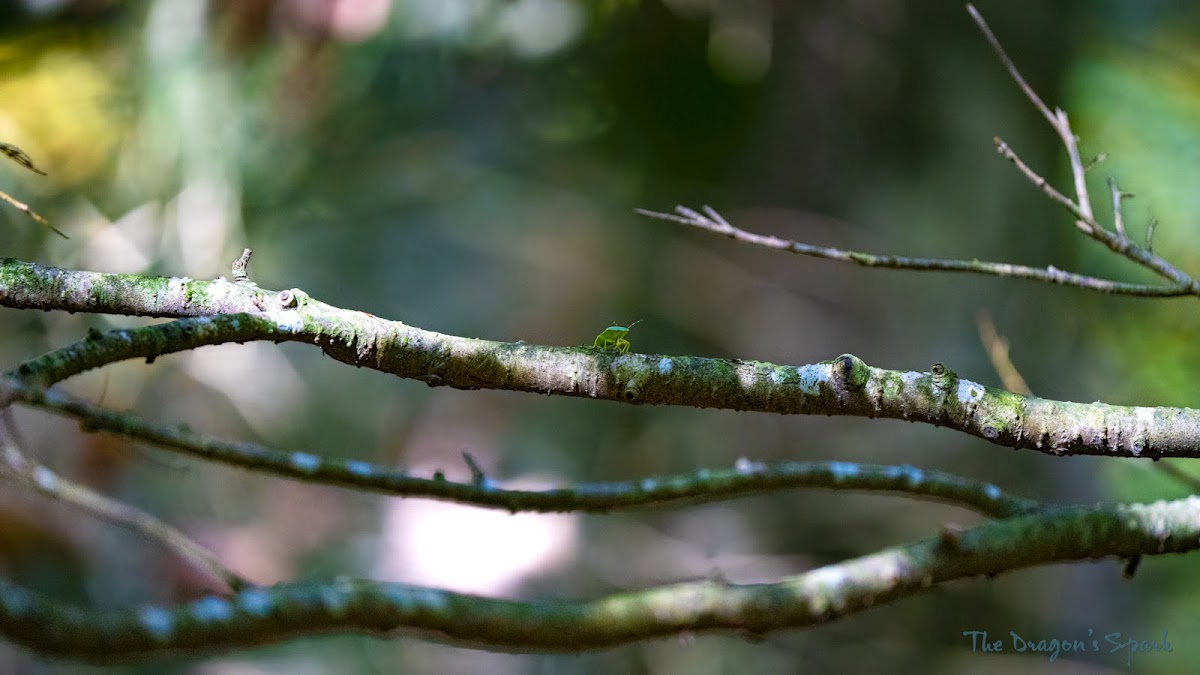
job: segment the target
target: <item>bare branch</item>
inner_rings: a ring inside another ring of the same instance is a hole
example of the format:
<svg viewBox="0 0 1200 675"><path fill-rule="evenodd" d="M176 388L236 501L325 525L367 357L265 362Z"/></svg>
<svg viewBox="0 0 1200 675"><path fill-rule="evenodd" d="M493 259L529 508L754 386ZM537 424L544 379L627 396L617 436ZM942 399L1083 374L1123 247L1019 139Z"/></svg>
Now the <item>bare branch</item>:
<svg viewBox="0 0 1200 675"><path fill-rule="evenodd" d="M1120 191L1114 178L1110 177L1108 181L1112 197L1112 202L1114 226L1116 232L1120 237L1127 238L1124 226L1122 210L1122 200L1131 196Z"/></svg>
<svg viewBox="0 0 1200 675"><path fill-rule="evenodd" d="M527 601L490 598L404 584L342 578L324 582L298 582L241 591L231 598L206 597L175 607L145 606L123 610L97 610L68 605L0 578L0 633L43 654L99 662L117 662L181 652L192 654L226 652L232 648L278 643L316 633L360 632L391 639L400 634L434 637L456 645L499 650L575 651L604 648L643 640L702 632L722 632L759 637L775 631L818 625L928 591L947 582L1045 564L1195 551L1200 547L1200 519L1195 498L1170 502L1052 509L949 532L766 583L740 584L714 579L625 591L590 600Z"/></svg>
<svg viewBox="0 0 1200 675"><path fill-rule="evenodd" d="M1076 226L1088 236L1102 243L1111 250L1188 289L1188 294L1200 296L1200 284L1151 251L1152 231L1148 233L1146 248L1139 247L1123 233L1123 222L1115 235L1101 226L1095 218L1086 183L1086 167L1080 157L1077 138L1070 126L1068 114L1057 107L1052 114L1046 105L1032 90L1022 77L976 9L968 4L969 12L1003 63L1027 97L1047 120L1059 136L1067 153L1077 200L1072 201L1048 185L1045 180L1020 161L1002 141L997 140L1001 153L1006 155L1023 173L1057 203L1068 209L1076 218ZM1115 212L1114 221L1119 217Z"/></svg>
<svg viewBox="0 0 1200 675"><path fill-rule="evenodd" d="M43 176L48 174L35 166L30 157L17 146L5 143L0 143L0 154L4 154L10 159L17 163L34 172Z"/></svg>
<svg viewBox="0 0 1200 675"><path fill-rule="evenodd" d="M989 314L981 310L977 315L977 326L981 341L990 360L1005 387L1012 392L1027 396L1033 395L1027 383L1009 358L1009 342L997 332L994 324Z"/></svg>
<svg viewBox="0 0 1200 675"><path fill-rule="evenodd" d="M1057 126L1057 119L1055 115L1024 79L986 22L972 4L967 4L967 10L993 49L995 53L1024 94L1052 126Z"/></svg>
<svg viewBox="0 0 1200 675"><path fill-rule="evenodd" d="M1020 89L1059 135L1069 158L1076 196L1074 201L1049 184L1047 180L1031 168L1000 138L994 138L999 152L1048 197L1071 213L1079 230L1116 253L1173 282L1168 286L1127 283L1064 272L1053 267L1043 269L1005 263L970 260L917 258L877 255L814 245L751 233L733 226L711 207L705 206L702 213L683 206L676 206L676 214L637 209L636 213L704 229L751 245L803 255L872 267L929 271L965 272L992 276L1018 278L1081 288L1105 293L1144 297L1200 296L1200 283L1152 252L1153 221L1148 231L1146 247L1140 247L1126 235L1119 207L1121 196L1113 184L1115 233L1097 223L1086 185L1086 168L1080 157L1077 138L1071 130L1067 113L1058 107L1052 112L1026 82L977 10L968 4L968 11Z"/></svg>
<svg viewBox="0 0 1200 675"><path fill-rule="evenodd" d="M63 238L70 239L67 235L50 224L47 220L37 213L32 210L28 205L14 198L0 190L0 198L6 201L19 210L25 213L35 221L47 227Z"/></svg>
<svg viewBox="0 0 1200 675"><path fill-rule="evenodd" d="M1065 196L1056 189L1043 177L1031 169L1011 148L1005 141L998 137L993 137L998 152L1013 163L1021 173L1027 177L1035 186L1042 190L1054 201L1063 206L1079 219L1084 219L1084 215L1075 202Z"/></svg>
<svg viewBox="0 0 1200 675"><path fill-rule="evenodd" d="M177 529L149 514L123 502L105 496L59 475L47 467L29 459L18 447L17 434L10 415L10 410L5 409L0 420L10 439L3 443L0 477L15 481L48 497L74 506L110 523L130 530L161 543L181 558L225 585L233 591L254 587L252 583L223 565L215 554Z"/></svg>
<svg viewBox="0 0 1200 675"><path fill-rule="evenodd" d="M1033 393L1009 357L1009 348L1008 341L998 334L989 314L981 311L976 317L981 341L995 369L1006 387L1011 391L1033 397ZM1182 470L1169 461L1157 461L1150 464L1152 468L1161 472L1184 485L1194 493L1200 493L1200 478Z"/></svg>
<svg viewBox="0 0 1200 675"><path fill-rule="evenodd" d="M48 394L31 404L77 418L84 427L96 431L106 431L196 458L301 481L405 497L422 497L514 512L605 512L643 509L671 503L705 503L784 489L815 488L855 491L904 493L916 498L953 504L999 518L1039 508L1039 503L1005 493L995 486L936 471L917 470L910 467L839 462L793 462L770 464L741 460L732 468L705 468L689 474L647 477L628 481L580 484L544 490L513 490L473 469L470 482L449 481L444 475L423 478L393 467L356 460L346 460L305 452L288 451L250 443L207 438L187 429L172 429L106 410L57 394Z"/></svg>
<svg viewBox="0 0 1200 675"><path fill-rule="evenodd" d="M1194 294L1190 284L1171 286L1119 282L1063 271L1054 267L1038 268L1014 264L973 260L921 258L872 254L829 247L823 247L766 235L751 233L733 226L709 207L703 208L714 216L702 215L687 207L677 206L678 214L657 212L644 209L636 209L637 214L684 224L720 234L745 244L807 256L877 268L970 273L1029 280L1085 289L1108 294L1141 297L1174 297Z"/></svg>

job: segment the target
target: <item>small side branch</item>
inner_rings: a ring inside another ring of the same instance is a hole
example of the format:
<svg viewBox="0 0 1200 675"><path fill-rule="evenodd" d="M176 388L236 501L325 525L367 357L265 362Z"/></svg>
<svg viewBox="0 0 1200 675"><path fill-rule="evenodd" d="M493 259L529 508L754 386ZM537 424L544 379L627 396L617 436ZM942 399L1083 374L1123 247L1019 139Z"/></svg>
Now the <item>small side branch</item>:
<svg viewBox="0 0 1200 675"><path fill-rule="evenodd" d="M967 10L987 40L1001 62L1024 94L1051 125L1057 125L1057 117L1041 99L1025 80L992 31L978 11L972 4L967 4Z"/></svg>
<svg viewBox="0 0 1200 675"><path fill-rule="evenodd" d="M0 464L0 478L13 481L53 499L76 507L112 524L129 529L162 544L186 561L234 591L254 587L252 583L223 565L216 555L183 533L157 518L128 504L108 497L60 476L47 467L29 459L18 447L17 436L8 409L0 419L9 437L7 441L0 440L2 460Z"/></svg>
<svg viewBox="0 0 1200 675"><path fill-rule="evenodd" d="M52 225L43 217L34 211L26 204L14 198L0 190L0 199L2 199L24 213L37 222L43 225L65 239L70 239L67 235Z"/></svg>
<svg viewBox="0 0 1200 675"><path fill-rule="evenodd" d="M1008 144L999 137L993 139L997 147L997 152L1013 163L1016 168L1038 188L1045 192L1048 197L1065 208L1083 221L1084 216L1074 201L1064 195L1055 188L1043 177L1031 169L1011 148Z"/></svg>
<svg viewBox="0 0 1200 675"><path fill-rule="evenodd" d="M36 167L29 156L17 146L5 143L0 143L0 153L29 170L43 176L48 174ZM0 197L19 210L25 213L37 222L45 226L63 238L70 239L67 235L53 226L44 218L33 210L26 204L1 191Z"/></svg>
<svg viewBox="0 0 1200 675"><path fill-rule="evenodd" d="M1073 199L1058 190L1020 158L1010 146L998 137L994 139L999 153L1007 159L1033 184L1053 201L1071 213L1079 230L1116 253L1172 282L1167 286L1127 283L1069 273L1050 267L1044 269L1012 264L971 260L915 258L869 254L814 245L751 233L732 226L712 208L704 206L703 213L678 205L675 213L664 213L640 209L636 212L650 217L677 222L726 236L738 241L761 247L870 267L930 271L965 272L1001 277L1018 278L1075 287L1104 293L1145 297L1200 296L1200 283L1152 251L1153 220L1148 229L1145 246L1140 246L1127 236L1120 208L1120 201L1127 196L1110 183L1114 202L1113 231L1108 230L1097 221L1087 188L1086 173L1089 167L1081 158L1078 139L1070 126L1068 114L1060 108L1051 109L1028 84L980 14L971 4L968 11L1001 62L1021 91L1057 134L1068 156L1075 194Z"/></svg>
<svg viewBox="0 0 1200 675"><path fill-rule="evenodd" d="M1007 263L972 260L927 258L881 255L814 245L746 231L732 225L720 214L709 206L702 206L703 213L681 205L676 207L676 213L665 213L636 208L636 213L653 218L675 222L723 235L744 244L811 257L850 263L866 267L923 271L958 272L1028 280L1084 289L1114 295L1145 297L1174 297L1191 295L1195 292L1190 281L1174 285L1141 284L1122 282L1068 272L1053 267L1039 268ZM1042 180L1041 185L1067 203L1072 203ZM1020 166L1024 166L1014 153L1011 158Z"/></svg>
<svg viewBox="0 0 1200 675"><path fill-rule="evenodd" d="M1052 112L1025 81L980 14L972 5L967 5L968 11L1004 66L1022 91L1057 134L1067 154L1075 192L1075 200L1067 198L1048 184L1046 180L1024 164L1006 144L997 139L999 150L1015 164L1019 170L1053 200L1068 210L1076 219L1077 228L1091 238L1103 244L1112 251L1189 290L1188 294L1200 296L1200 285L1189 276L1152 252L1149 235L1145 247L1139 246L1126 235L1120 208L1121 193L1115 188L1115 182L1110 182L1114 203L1114 232L1105 228L1097 221L1087 188L1086 175L1088 166L1082 161L1078 146L1078 139L1071 127L1067 112L1058 107Z"/></svg>

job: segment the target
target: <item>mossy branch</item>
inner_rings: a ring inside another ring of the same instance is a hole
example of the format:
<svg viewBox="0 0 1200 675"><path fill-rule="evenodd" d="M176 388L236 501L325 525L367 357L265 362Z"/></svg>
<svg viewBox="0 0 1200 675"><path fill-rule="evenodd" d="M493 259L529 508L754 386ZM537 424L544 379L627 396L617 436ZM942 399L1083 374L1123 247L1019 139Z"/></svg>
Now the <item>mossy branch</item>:
<svg viewBox="0 0 1200 675"><path fill-rule="evenodd" d="M579 651L680 634L723 632L759 638L774 631L816 625L925 591L949 581L983 575L989 576L1029 566L1110 557L1125 558L1196 550L1200 545L1200 497L1152 504L1055 510L1007 519L960 531L949 528L937 536L768 583L742 585L711 579L620 593L591 600L502 600L394 583L344 579L323 583L294 583L242 591L226 598L211 596L175 607L145 606L125 610L103 611L66 605L0 579L0 633L45 655L101 662L128 661L175 653L200 654L274 643L316 633L357 632L380 636L415 635L457 645L502 650Z"/></svg>
<svg viewBox="0 0 1200 675"><path fill-rule="evenodd" d="M1191 408L1122 406L1056 401L1015 394L964 379L937 363L927 372L889 370L870 366L852 355L798 366L744 360L609 352L585 347L538 346L447 335L322 303L295 289L275 292L225 280L205 281L67 271L6 259L0 261L0 306L199 318L143 328L94 333L83 341L25 363L11 373L8 396L35 402L35 393L69 376L122 359L156 357L207 345L255 340L290 341L314 344L338 361L436 385L464 389L495 389L645 404L669 405L788 414L833 415L892 418L953 428L1003 447L1033 449L1052 455L1098 455L1118 457L1200 457L1200 411Z"/></svg>

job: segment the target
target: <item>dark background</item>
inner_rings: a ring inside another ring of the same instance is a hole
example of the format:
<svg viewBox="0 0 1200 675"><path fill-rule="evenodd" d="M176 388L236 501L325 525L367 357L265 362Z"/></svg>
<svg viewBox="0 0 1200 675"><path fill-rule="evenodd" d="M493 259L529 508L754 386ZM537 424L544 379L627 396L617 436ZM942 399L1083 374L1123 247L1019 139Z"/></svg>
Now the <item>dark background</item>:
<svg viewBox="0 0 1200 675"><path fill-rule="evenodd" d="M990 314L1034 392L1047 398L1143 405L1200 406L1191 301L1114 298L1011 280L856 268L756 249L632 212L708 203L745 230L876 253L999 260L1144 281L1150 277L1077 234L1069 219L993 150L1000 135L1033 167L1069 191L1064 157L1055 135L1020 94L958 3L873 0L810 2L666 0L260 0L0 1L0 140L21 146L49 176L0 165L0 188L29 203L72 237L64 241L8 207L0 211L0 254L68 268L215 278L249 245L254 279L265 288L299 287L321 300L449 334L553 345L588 344L605 325L642 320L629 335L634 351L808 363L851 351L877 367L920 370L942 361L968 379L999 385L975 331L978 312ZM260 583L347 573L503 596L581 598L719 573L736 582L768 581L927 536L946 523L979 523L969 511L886 496L794 491L715 504L602 516L518 516L291 483L82 433L71 422L24 410L17 416L31 453L63 474L163 516L218 551L229 565ZM1055 503L1160 499L1186 494L1143 463L1010 452L952 431L895 422L637 407L507 393L447 391L339 365L304 346L250 344L109 367L63 385L105 405L219 435L465 478L464 449L506 485L537 487L668 474L750 460L828 459L905 464L952 471ZM1174 653L1132 657L1137 672L1178 672L1200 656L1192 557L1149 558L1129 582L1116 561L1063 565L959 583L813 629L776 634L757 644L722 635L666 640L576 656L496 655L407 640L326 637L170 666L184 672L965 672L1127 672L1123 654L1060 656L972 653L964 631L1088 641L1112 632L1152 640L1168 629ZM1200 51L1194 3L1112 1L978 4L1035 90L1071 113L1084 155L1109 154L1090 174L1098 212L1108 220L1107 176L1134 194L1125 218L1136 237L1156 217L1155 247L1184 269L1199 270ZM0 571L70 601L113 607L184 601L207 592L206 583L152 543L11 487L0 493ZM0 310L0 365L81 339L88 329L145 324L145 320ZM86 672L0 645L4 669Z"/></svg>

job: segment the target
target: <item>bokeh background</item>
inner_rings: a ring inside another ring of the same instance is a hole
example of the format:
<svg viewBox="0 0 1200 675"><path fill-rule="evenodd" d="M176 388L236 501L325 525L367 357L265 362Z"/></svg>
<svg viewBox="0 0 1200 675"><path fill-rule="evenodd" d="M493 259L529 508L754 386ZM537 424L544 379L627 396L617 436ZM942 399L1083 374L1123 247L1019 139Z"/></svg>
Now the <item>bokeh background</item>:
<svg viewBox="0 0 1200 675"><path fill-rule="evenodd" d="M25 149L49 177L0 162L0 185L71 235L64 241L6 205L0 212L0 254L68 268L214 278L248 245L253 279L266 288L298 287L325 301L449 334L553 345L587 344L604 325L642 320L630 335L636 352L737 357L800 364L853 352L875 366L923 370L939 360L970 379L999 385L976 330L983 311L1011 343L1013 361L1039 396L1126 404L1200 406L1194 302L1111 298L1012 280L860 269L755 249L632 212L711 203L739 227L798 240L880 253L1003 260L1144 281L1149 276L1077 234L1068 219L994 152L992 136L1003 136L1031 165L1066 187L1065 161L1053 134L1009 80L959 3L876 0L793 2L758 0L0 0L0 139ZM768 581L929 535L942 525L980 522L972 512L896 497L796 491L706 505L602 516L519 515L300 484L202 463L106 436L84 435L69 421L22 409L16 417L31 454L65 475L165 517L213 548L235 569L261 583L347 574L504 596L581 598L719 573L736 582ZM301 345L248 344L110 367L63 385L102 404L218 435L466 478L464 449L506 485L537 487L675 473L751 460L830 459L919 465L992 481L1006 489L1059 503L1182 497L1187 490L1142 463L1010 452L950 431L896 422L654 408L506 393L442 390L340 365ZM1152 640L1168 630L1174 653L1132 657L1136 672L1180 672L1200 656L1193 556L1146 559L1132 582L1115 561L1063 565L960 583L816 628L773 635L756 644L723 635L665 640L574 656L488 654L405 639L318 637L258 650L125 668L125 673L524 672L1129 672L1122 655L973 654L963 631L1086 640L1112 632ZM1036 90L1071 113L1086 156L1108 155L1091 173L1098 210L1107 216L1106 176L1134 194L1125 218L1137 236L1156 218L1155 246L1186 270L1200 270L1200 13L1193 3L1125 1L1017 3L983 0L977 4ZM211 586L156 545L11 486L0 492L0 572L72 602L114 607L197 598ZM0 310L0 368L83 337L87 329L146 324L141 319ZM0 644L0 668L9 672L91 672Z"/></svg>

